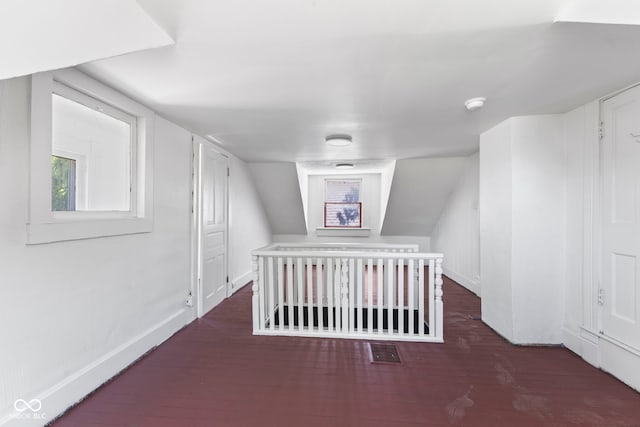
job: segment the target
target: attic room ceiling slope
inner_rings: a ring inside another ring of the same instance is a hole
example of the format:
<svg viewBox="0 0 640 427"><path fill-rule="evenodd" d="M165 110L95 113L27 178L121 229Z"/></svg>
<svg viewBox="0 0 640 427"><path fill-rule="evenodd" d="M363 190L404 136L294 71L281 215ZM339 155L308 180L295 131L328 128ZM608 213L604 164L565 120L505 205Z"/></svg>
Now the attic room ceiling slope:
<svg viewBox="0 0 640 427"><path fill-rule="evenodd" d="M640 25L640 2L633 0L573 0L564 7L556 17L555 22L573 22L609 24L636 25Z"/></svg>
<svg viewBox="0 0 640 427"><path fill-rule="evenodd" d="M386 235L410 236L415 235L430 236L433 228L437 222L446 203L458 180L466 159L465 157L452 157L450 158L398 160L396 164L388 203L381 234Z"/></svg>
<svg viewBox="0 0 640 427"><path fill-rule="evenodd" d="M81 69L142 101L170 119L199 134L210 135L239 157L254 162L327 160L392 159L466 155L478 149L478 134L511 116L564 112L640 80L640 26L584 23L572 0L446 0L400 0L392 2L363 0L335 0L209 1L199 0L165 1L139 0L152 17L176 37L176 45L83 64ZM353 135L353 143L347 147L327 147L323 139L334 132ZM610 1L603 22L612 22L630 2ZM484 109L468 113L462 104L467 98L482 96L489 100ZM597 10L589 9L591 20L597 22ZM555 22L562 12L566 20L583 22Z"/></svg>
<svg viewBox="0 0 640 427"><path fill-rule="evenodd" d="M307 230L296 165L292 163L254 163L249 165L249 169L271 227L272 234L306 234Z"/></svg>
<svg viewBox="0 0 640 427"><path fill-rule="evenodd" d="M0 52L2 59L0 66L0 79L4 79L44 71L72 66L90 61L142 50L174 44L173 39L145 12L135 0L49 0L45 1L31 0L2 0L0 8Z"/></svg>

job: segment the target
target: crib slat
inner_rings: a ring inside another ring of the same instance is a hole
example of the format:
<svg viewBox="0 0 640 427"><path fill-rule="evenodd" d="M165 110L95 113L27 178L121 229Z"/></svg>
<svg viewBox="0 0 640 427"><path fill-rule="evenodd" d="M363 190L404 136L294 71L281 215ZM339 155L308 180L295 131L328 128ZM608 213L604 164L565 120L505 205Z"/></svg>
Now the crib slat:
<svg viewBox="0 0 640 427"><path fill-rule="evenodd" d="M355 279L354 281L355 273L355 260L351 257L348 262L349 282L349 292L347 296L348 300L348 311L345 316L343 312L343 318L347 317L349 326L348 330L353 333L355 329L355 319L354 315L355 307L356 296L355 291Z"/></svg>
<svg viewBox="0 0 640 427"><path fill-rule="evenodd" d="M325 325L323 311L323 276L322 272L323 268L323 262L322 258L318 258L316 267L317 307L317 322L319 330L324 330Z"/></svg>
<svg viewBox="0 0 640 427"><path fill-rule="evenodd" d="M363 277L363 261L360 257L357 261L357 281L356 285L357 289L357 303L355 319L355 323L358 332L362 333L363 329L363 321L362 317L363 307L363 294L364 290Z"/></svg>
<svg viewBox="0 0 640 427"><path fill-rule="evenodd" d="M397 285L398 293L398 298L397 302L398 312L398 332L401 336L405 334L404 321L404 260L399 258L398 263L398 287Z"/></svg>
<svg viewBox="0 0 640 427"><path fill-rule="evenodd" d="M304 294L303 279L303 269L302 258L298 257L296 262L297 278L297 306L298 322L297 329L302 331L303 327Z"/></svg>
<svg viewBox="0 0 640 427"><path fill-rule="evenodd" d="M425 297L424 288L424 260L420 259L419 261L418 276L418 289L419 293L418 297L419 317L419 328L418 335L424 335L425 333L424 320L425 322L424 313L424 295Z"/></svg>
<svg viewBox="0 0 640 427"><path fill-rule="evenodd" d="M388 271L387 272L387 317L388 327L387 334L393 334L393 319L394 297L394 278L395 268L393 259L389 259L387 267Z"/></svg>
<svg viewBox="0 0 640 427"><path fill-rule="evenodd" d="M266 309L265 302L266 298L265 291L266 286L264 280L265 280L264 269L264 257L258 257L259 296L259 317L260 315L259 323L259 327L261 331L265 329L266 314L265 313Z"/></svg>
<svg viewBox="0 0 640 427"><path fill-rule="evenodd" d="M329 257L326 260L326 279L327 287L326 285L327 293L328 325L328 332L334 332L333 311L334 304L333 303L333 280L334 276L333 267L333 259Z"/></svg>
<svg viewBox="0 0 640 427"><path fill-rule="evenodd" d="M295 300L294 291L294 266L293 261L291 257L287 257L286 264L287 262L286 275L286 302L288 314L288 329L293 332L294 324L294 304Z"/></svg>
<svg viewBox="0 0 640 427"><path fill-rule="evenodd" d="M269 321L269 327L272 332L274 329L275 318L274 281L274 261L273 257L268 257L268 269L267 273L269 281L269 291L268 289L269 297L268 305Z"/></svg>
<svg viewBox="0 0 640 427"><path fill-rule="evenodd" d="M313 272L312 259L307 257L306 262L307 269L306 271L307 303L307 309L308 329L311 330L313 329L313 293Z"/></svg>
<svg viewBox="0 0 640 427"><path fill-rule="evenodd" d="M413 259L408 259L408 273L407 277L408 283L407 287L408 297L408 319L409 329L408 333L412 335L414 334L414 309L415 305L414 284L414 276L415 268Z"/></svg>
<svg viewBox="0 0 640 427"><path fill-rule="evenodd" d="M435 318L434 306L435 292L435 260L430 259L428 265L429 265L428 278L428 282L429 286L428 291L428 300L429 322L429 327L430 335L435 336L436 331Z"/></svg>
<svg viewBox="0 0 640 427"><path fill-rule="evenodd" d="M335 263L334 268L334 282L333 282L335 313L335 322L334 324L336 332L340 332L342 327L341 320L341 263L339 257L334 260Z"/></svg>
<svg viewBox="0 0 640 427"><path fill-rule="evenodd" d="M384 279L384 274L383 259L378 259L377 264L377 283L378 287L377 292L377 304L378 324L377 322L378 330L378 334L384 334L383 321L384 295L383 283Z"/></svg>
<svg viewBox="0 0 640 427"><path fill-rule="evenodd" d="M373 292L374 288L373 277L373 259L368 257L367 264L367 330L370 335L373 331Z"/></svg>
<svg viewBox="0 0 640 427"><path fill-rule="evenodd" d="M284 326L284 285L283 262L283 258L278 256L277 261L278 274L277 279L278 308L279 317L278 320L278 328L283 330Z"/></svg>

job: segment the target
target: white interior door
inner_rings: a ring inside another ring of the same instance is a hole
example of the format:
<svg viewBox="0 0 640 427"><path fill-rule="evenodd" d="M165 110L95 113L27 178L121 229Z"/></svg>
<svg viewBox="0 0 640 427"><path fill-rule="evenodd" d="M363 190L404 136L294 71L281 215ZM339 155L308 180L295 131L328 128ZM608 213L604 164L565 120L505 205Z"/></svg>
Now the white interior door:
<svg viewBox="0 0 640 427"><path fill-rule="evenodd" d="M640 284L639 277L640 237L640 217L639 212L640 190L640 87L635 87L603 102L603 127L602 156L603 190L603 233L602 237L603 259L603 293L600 301L603 305L602 326L604 334L640 350Z"/></svg>
<svg viewBox="0 0 640 427"><path fill-rule="evenodd" d="M228 172L227 158L214 150L213 145L204 141L198 144L199 150L199 201L199 255L198 312L199 316L204 315L223 300L227 295L227 194Z"/></svg>

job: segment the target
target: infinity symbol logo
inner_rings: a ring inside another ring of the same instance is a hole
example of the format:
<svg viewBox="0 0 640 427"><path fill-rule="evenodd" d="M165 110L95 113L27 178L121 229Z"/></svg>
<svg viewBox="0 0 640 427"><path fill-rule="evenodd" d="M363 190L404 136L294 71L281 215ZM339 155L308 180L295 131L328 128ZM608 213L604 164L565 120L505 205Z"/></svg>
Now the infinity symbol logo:
<svg viewBox="0 0 640 427"><path fill-rule="evenodd" d="M33 399L28 402L23 399L17 399L14 403L14 407L16 411L20 412L24 412L28 409L33 412L37 412L41 409L42 405L41 401L38 399Z"/></svg>

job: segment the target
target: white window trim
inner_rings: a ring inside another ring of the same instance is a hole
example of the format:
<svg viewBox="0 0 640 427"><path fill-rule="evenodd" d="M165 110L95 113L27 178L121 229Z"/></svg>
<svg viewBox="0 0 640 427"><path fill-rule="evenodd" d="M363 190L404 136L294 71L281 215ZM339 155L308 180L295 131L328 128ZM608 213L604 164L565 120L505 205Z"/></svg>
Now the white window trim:
<svg viewBox="0 0 640 427"><path fill-rule="evenodd" d="M155 114L149 109L73 68L51 72L40 73L32 75L30 164L29 205L27 229L27 244L33 244L150 232L153 227L153 156L154 124ZM132 191L130 211L122 212L101 211L89 212L51 212L51 167L52 143L52 93L57 93L67 87L78 92L90 103L92 98L110 106L107 114L112 115L122 114L135 118L136 145L132 147L131 183Z"/></svg>
<svg viewBox="0 0 640 427"><path fill-rule="evenodd" d="M316 230L316 235L320 237L369 237L371 233L371 228L367 227L355 228L349 228L317 227Z"/></svg>

